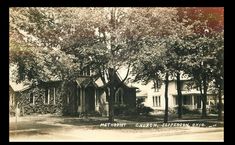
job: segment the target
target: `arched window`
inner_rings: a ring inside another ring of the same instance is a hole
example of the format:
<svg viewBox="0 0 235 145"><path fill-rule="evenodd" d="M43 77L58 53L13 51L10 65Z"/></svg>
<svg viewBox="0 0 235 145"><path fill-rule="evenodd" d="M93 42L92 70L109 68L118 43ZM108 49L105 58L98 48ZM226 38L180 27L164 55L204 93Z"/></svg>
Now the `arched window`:
<svg viewBox="0 0 235 145"><path fill-rule="evenodd" d="M115 96L115 103L118 104L124 104L123 91L123 90L124 89L120 88L116 91Z"/></svg>
<svg viewBox="0 0 235 145"><path fill-rule="evenodd" d="M68 95L67 98L67 104L69 104L70 100L68 99L70 99Z"/></svg>

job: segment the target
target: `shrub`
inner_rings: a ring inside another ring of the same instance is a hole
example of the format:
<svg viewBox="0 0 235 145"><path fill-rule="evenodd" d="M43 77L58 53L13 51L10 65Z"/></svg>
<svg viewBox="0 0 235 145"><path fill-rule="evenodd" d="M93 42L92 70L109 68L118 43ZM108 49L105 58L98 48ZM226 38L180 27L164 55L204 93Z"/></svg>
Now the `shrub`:
<svg viewBox="0 0 235 145"><path fill-rule="evenodd" d="M201 113L198 109L194 109L190 111L189 114L201 114Z"/></svg>
<svg viewBox="0 0 235 145"><path fill-rule="evenodd" d="M148 107L144 106L143 101L143 99L139 98L138 100L137 98L136 107L136 113L139 115L149 115L151 111L152 113L154 110L150 107Z"/></svg>
<svg viewBox="0 0 235 145"><path fill-rule="evenodd" d="M88 113L88 116L98 117L101 116L101 113L97 111L93 111L93 112Z"/></svg>
<svg viewBox="0 0 235 145"><path fill-rule="evenodd" d="M176 114L177 112L176 108L168 108L168 112L172 114Z"/></svg>
<svg viewBox="0 0 235 145"><path fill-rule="evenodd" d="M114 115L118 116L119 115L131 115L129 116L136 115L149 115L151 111L152 113L154 110L150 107L144 106L143 101L143 99L140 99L140 98L136 100L136 108L131 107L127 105L114 105Z"/></svg>
<svg viewBox="0 0 235 145"><path fill-rule="evenodd" d="M151 111L152 113L154 110L150 107L142 106L138 108L137 107L137 111L138 115L149 115Z"/></svg>
<svg viewBox="0 0 235 145"><path fill-rule="evenodd" d="M209 109L209 112L213 114L218 114L218 109L217 105L211 105Z"/></svg>
<svg viewBox="0 0 235 145"><path fill-rule="evenodd" d="M217 105L214 105L210 106L210 113L217 114L218 114L219 108L220 107L218 103ZM222 104L221 109L224 110L224 104Z"/></svg>
<svg viewBox="0 0 235 145"><path fill-rule="evenodd" d="M9 110L10 116L15 116L16 112L15 113L15 109L12 105Z"/></svg>
<svg viewBox="0 0 235 145"><path fill-rule="evenodd" d="M187 106L182 106L182 114L200 114L200 111L196 109L191 110L193 109L191 109ZM175 111L177 114L178 110L178 107L175 107Z"/></svg>
<svg viewBox="0 0 235 145"><path fill-rule="evenodd" d="M134 108L132 108L127 105L114 105L114 115L118 116L119 115L136 115L136 109Z"/></svg>

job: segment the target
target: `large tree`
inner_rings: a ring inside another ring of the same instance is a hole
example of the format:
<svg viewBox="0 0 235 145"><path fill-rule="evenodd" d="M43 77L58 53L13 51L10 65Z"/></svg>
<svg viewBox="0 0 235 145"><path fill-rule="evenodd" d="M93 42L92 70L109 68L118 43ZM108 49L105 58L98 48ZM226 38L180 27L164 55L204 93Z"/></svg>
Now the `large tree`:
<svg viewBox="0 0 235 145"><path fill-rule="evenodd" d="M213 70L214 77L214 81L215 85L218 89L218 97L219 101L218 108L218 120L223 120L222 112L223 110L223 106L222 97L224 90L224 37L223 33L218 33L216 37L216 45L217 47L215 49L215 66L214 64L215 68Z"/></svg>
<svg viewBox="0 0 235 145"><path fill-rule="evenodd" d="M26 43L38 48L40 51L44 50L49 54L53 52L57 54L52 57L46 57L45 62L42 66L43 67L47 65L56 70L55 73L61 72L62 79L67 81L77 75L78 72L88 68L91 68L94 73L94 77L101 77L102 80L106 89L106 94L109 99L109 121L114 122L113 113L113 98L116 90L119 84L114 85L114 76L121 67L126 66L128 67L126 75L121 83L125 81L129 72L130 60L134 58L136 54L145 44L149 42L148 37L150 35L152 36L165 35L166 32L162 33L161 29L166 29L171 25L166 25L170 20L168 16L172 14L172 10L165 8L13 8L10 10L11 22L11 26L26 33L25 37ZM73 63L78 68L68 69L72 71L68 73L66 68L53 63L64 58L63 53L72 62L70 63L62 63L62 66L71 67ZM41 69L41 68L34 71L38 75Z"/></svg>
<svg viewBox="0 0 235 145"><path fill-rule="evenodd" d="M223 17L223 8L180 8L178 9L180 17L186 22L184 26L191 26L194 32L189 36L185 38L188 43L184 48L186 53L183 56L183 63L185 67L184 71L192 75L201 92L201 98L203 103L202 112L202 118L207 116L206 108L207 100L207 94L209 83L214 79L213 74L214 70L221 70L218 72L221 72L222 67L217 68L217 65L214 64L215 61L220 61L216 55L218 55L219 51L217 52L214 50L220 50L223 45L223 34L222 36L224 24Z"/></svg>
<svg viewBox="0 0 235 145"><path fill-rule="evenodd" d="M174 77L175 73L180 74L180 67L179 62L181 62L180 56L180 52L178 49L182 43L177 44L182 41L182 37L186 35L191 32L190 28L184 27L183 23L178 20L177 11L173 8L170 14L164 16L166 19L163 18L162 25L152 25L153 32L157 30L153 28L161 28L161 31L158 30L158 35L149 35L146 42L147 42L140 51L134 66L133 71L135 75L135 81L141 80L146 82L153 81L154 83L154 87L159 87L160 83L164 80L165 86L165 113L164 122L168 122L168 77L170 76ZM169 21L163 21L167 19ZM176 86L180 86L179 84ZM178 97L181 98L183 97Z"/></svg>
<svg viewBox="0 0 235 145"><path fill-rule="evenodd" d="M61 80L68 81L77 76L80 74L74 72L81 72L92 66L99 70L97 74L101 77L107 89L110 88L110 95L107 91L107 96L109 99L109 111L110 121L113 122L113 118L112 99L115 92L113 84L114 73L117 71L118 63L122 61L125 63L125 56L123 55L123 60L119 59L121 55L119 50L122 47L120 43L125 42L120 36L116 37L117 32L121 32L121 28L116 26L120 25L119 21L122 17L123 13L119 14L119 17L116 16L117 14L115 9L89 8L30 8L15 8L11 10L11 26L18 31L20 30L26 33L24 36L27 42L25 42L37 47L42 51L44 47L48 54L57 53L56 55L48 55L44 53L43 57L46 58L43 62L42 67L49 66L48 72L51 72L54 68L57 76L61 74ZM58 64L56 63L58 59L64 59L67 58L81 68L73 68L71 73L67 71L71 69L68 69L62 66L66 66L72 67L71 64L66 62ZM15 60L20 68L19 69L23 68L23 76L28 76L25 72L24 67L19 64L18 55ZM34 78L41 72L42 68L35 70ZM27 62L29 64L36 61L36 57ZM68 55L60 55L65 52ZM34 56L38 56L38 53L34 53ZM47 73L45 76L51 77ZM122 40L117 41L117 39L122 39ZM109 87L107 85L109 81ZM11 51L12 55L13 51Z"/></svg>
<svg viewBox="0 0 235 145"><path fill-rule="evenodd" d="M140 64L140 70L133 71L139 79L149 80L151 78L156 84L160 82L161 78L159 74L168 74L169 72L178 74L179 79L179 72L188 70L185 57L193 55L192 51L187 51L188 46L195 43L196 48L203 48L200 46L208 46L203 38L210 38L205 35L201 35L206 25L201 25L206 19L205 15L200 16L202 20L197 17L197 22L194 18L199 10L195 8L192 9L188 8L181 10L184 19L180 20L181 16L174 8L10 8L10 61L18 65L19 80L31 79L42 80L50 80L52 76L56 76L60 79L67 81L71 80L76 77L84 70L90 68L93 72L93 78L100 77L103 82L107 96L109 99L109 121L114 122L113 105L113 98L118 86L126 80L129 73L129 68L135 68L136 64ZM127 67L126 75L118 85L114 83L114 76L123 65ZM220 29L214 21L210 21L211 28L218 30ZM190 37L193 28L196 36L192 43ZM194 66L207 66L205 61ZM205 86L207 85L208 81L203 81ZM166 102L167 100L167 88L166 90ZM193 59L188 59L191 63ZM180 97L180 87L178 91ZM207 88L203 87L205 92ZM198 51L200 55L203 53ZM210 68L205 70L210 71Z"/></svg>
<svg viewBox="0 0 235 145"><path fill-rule="evenodd" d="M75 63L76 58L71 55L67 55L58 49L59 46L56 41L52 42L52 38L54 40L58 37L52 37L53 34L50 35L50 28L56 34L55 28L58 27L53 25L51 27L47 26L52 22L46 17L39 10L32 8L11 8L10 11L10 62L12 64L16 64L18 73L16 73L16 81L20 82L25 80L48 81L55 79L65 80L67 79L71 79L72 74L76 74L78 69L78 65L79 64ZM42 35L43 37L42 39L37 35ZM47 35L45 31L49 32ZM43 39L45 36L45 40Z"/></svg>

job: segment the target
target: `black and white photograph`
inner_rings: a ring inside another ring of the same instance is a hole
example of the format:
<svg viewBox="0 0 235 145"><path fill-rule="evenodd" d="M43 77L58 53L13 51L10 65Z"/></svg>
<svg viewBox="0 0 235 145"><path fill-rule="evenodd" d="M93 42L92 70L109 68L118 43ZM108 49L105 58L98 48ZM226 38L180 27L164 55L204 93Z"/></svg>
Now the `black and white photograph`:
<svg viewBox="0 0 235 145"><path fill-rule="evenodd" d="M9 142L94 142L125 141L144 142L148 141L161 142L224 142L224 7L9 7Z"/></svg>

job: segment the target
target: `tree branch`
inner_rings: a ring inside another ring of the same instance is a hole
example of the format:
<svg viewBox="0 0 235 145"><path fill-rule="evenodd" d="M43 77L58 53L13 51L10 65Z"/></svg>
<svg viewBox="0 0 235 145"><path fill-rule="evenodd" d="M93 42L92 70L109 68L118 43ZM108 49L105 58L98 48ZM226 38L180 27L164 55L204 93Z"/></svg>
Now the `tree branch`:
<svg viewBox="0 0 235 145"><path fill-rule="evenodd" d="M107 82L105 80L104 76L103 76L100 68L98 69L99 75L105 87L107 84Z"/></svg>
<svg viewBox="0 0 235 145"><path fill-rule="evenodd" d="M130 63L128 64L128 68L125 78L119 83L121 84L125 82L128 77L130 70Z"/></svg>

